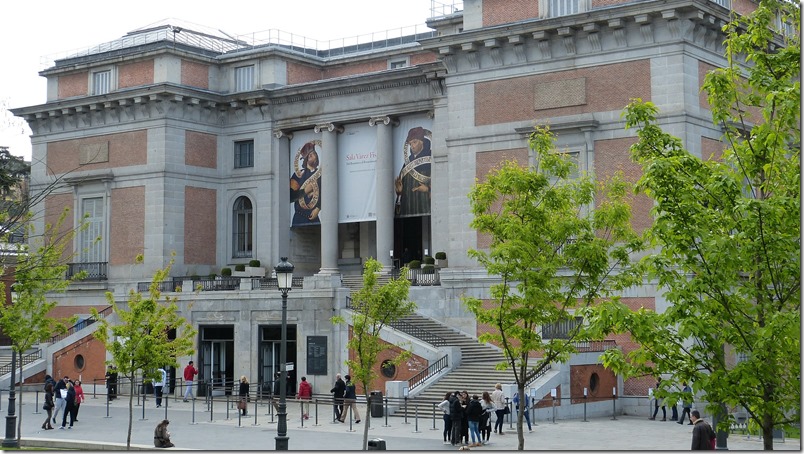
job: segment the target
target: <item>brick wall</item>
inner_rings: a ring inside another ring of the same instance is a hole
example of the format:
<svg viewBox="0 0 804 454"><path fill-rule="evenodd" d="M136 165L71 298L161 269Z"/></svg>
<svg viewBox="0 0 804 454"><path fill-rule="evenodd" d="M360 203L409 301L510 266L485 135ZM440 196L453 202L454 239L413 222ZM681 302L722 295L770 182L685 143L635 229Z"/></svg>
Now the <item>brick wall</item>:
<svg viewBox="0 0 804 454"><path fill-rule="evenodd" d="M598 399L609 399L613 396L612 388L617 387L617 377L612 371L607 369L601 364L589 364L585 365L574 365L570 366L570 396L572 404L583 403L584 399L584 388L587 388L587 401L592 402ZM618 389L618 394L622 391Z"/></svg>
<svg viewBox="0 0 804 454"><path fill-rule="evenodd" d="M73 212L73 203L74 199L72 193L64 193L60 194L51 194L46 197L45 202L45 221L46 225L56 225L65 208L69 209L70 211L62 223L60 233L65 234L75 228ZM71 262L73 251L69 244L64 250L62 254L62 258L65 263Z"/></svg>
<svg viewBox="0 0 804 454"><path fill-rule="evenodd" d="M420 53L414 54L410 56L410 64L414 66L417 65L434 62L437 58L436 54L431 52L424 52Z"/></svg>
<svg viewBox="0 0 804 454"><path fill-rule="evenodd" d="M181 82L183 85L187 85L205 89L209 89L209 65L191 61L183 60L181 62Z"/></svg>
<svg viewBox="0 0 804 454"><path fill-rule="evenodd" d="M217 137L212 134L202 133L189 130L185 132L185 164L195 166L210 168L217 168Z"/></svg>
<svg viewBox="0 0 804 454"><path fill-rule="evenodd" d="M58 351L53 354L53 368L50 374L53 378L68 376L72 379L81 379L85 397L90 399L93 388L93 382L98 382L98 389L104 389L106 351L102 343L90 335ZM76 360L79 355L83 358L83 367L79 367Z"/></svg>
<svg viewBox="0 0 804 454"><path fill-rule="evenodd" d="M701 155L702 160L714 160L718 161L721 160L723 152L726 146L724 143L718 140L705 137L701 137Z"/></svg>
<svg viewBox="0 0 804 454"><path fill-rule="evenodd" d="M619 171L624 179L629 182L634 183L642 176L641 166L631 160L630 146L636 142L636 138L621 138L619 139L599 140L595 142L594 164L595 168L595 176L598 181L605 181ZM652 224L652 216L650 212L653 206L653 202L650 198L643 194L636 195L632 194L629 199L632 211L631 225L637 232L641 232ZM598 194L595 205L600 205L603 200Z"/></svg>
<svg viewBox="0 0 804 454"><path fill-rule="evenodd" d="M634 0L591 0L591 7L592 9L604 7L619 4L628 3L632 3Z"/></svg>
<svg viewBox="0 0 804 454"><path fill-rule="evenodd" d="M482 2L483 26L485 27L519 21L538 17L538 6L539 2L536 0L485 0Z"/></svg>
<svg viewBox="0 0 804 454"><path fill-rule="evenodd" d="M147 129L134 131L53 142L47 143L47 155L48 173L56 175L69 172L104 169L147 164ZM81 165L81 149L84 145L88 146L99 145L108 145L108 160L103 162L95 162Z"/></svg>
<svg viewBox="0 0 804 454"><path fill-rule="evenodd" d="M118 70L118 88L122 89L125 88L146 85L154 83L154 59L149 59L143 61L121 65Z"/></svg>
<svg viewBox="0 0 804 454"><path fill-rule="evenodd" d="M754 11L757 7L757 2L753 0L732 0L732 9L736 12L742 15L746 15Z"/></svg>
<svg viewBox="0 0 804 454"><path fill-rule="evenodd" d="M383 71L388 69L388 60L384 58L380 60L372 60L339 66L326 68L323 73L323 79L329 79L333 78L364 74L374 72Z"/></svg>
<svg viewBox="0 0 804 454"><path fill-rule="evenodd" d="M127 188L113 189L111 195L111 217L112 221L110 227L110 265L125 265L135 263L136 256L144 252L145 218L145 186L136 186Z"/></svg>
<svg viewBox="0 0 804 454"><path fill-rule="evenodd" d="M216 237L217 225L216 190L187 186L185 186L185 195L184 232L185 240L184 247L185 265L195 264L212 265L216 264Z"/></svg>
<svg viewBox="0 0 804 454"><path fill-rule="evenodd" d="M702 61L698 61L698 78L699 100L699 106L703 109L709 109L708 96L707 92L701 90L702 85L703 86L706 74L711 71L718 67Z"/></svg>
<svg viewBox="0 0 804 454"><path fill-rule="evenodd" d="M315 81L323 79L323 72L320 68L289 61L286 63L287 71L287 83L290 85Z"/></svg>
<svg viewBox="0 0 804 454"><path fill-rule="evenodd" d="M512 160L526 165L528 161L528 150L525 148L517 148L519 149L500 150L476 153L476 181L481 182L487 181L487 175L495 168L505 161ZM486 234L477 233L477 249L488 249L492 238Z"/></svg>
<svg viewBox="0 0 804 454"><path fill-rule="evenodd" d="M385 349L378 354L377 361L373 369L377 377L371 385L369 392L379 390L385 393L386 386L386 382L391 381L407 381L421 371L429 367L429 362L424 358L414 354L406 361L396 366L396 374L392 377L386 377L382 372L381 366L383 361L395 359L404 350L393 344L380 340L380 343ZM366 394L361 384L354 382L357 395ZM349 358L353 361L357 360L354 350L349 350ZM352 337L352 328L350 325L349 330L349 336Z"/></svg>
<svg viewBox="0 0 804 454"><path fill-rule="evenodd" d="M85 71L77 73L61 75L58 78L58 98L60 99L78 96L84 96L88 95L88 72Z"/></svg>
<svg viewBox="0 0 804 454"><path fill-rule="evenodd" d="M639 60L634 62L619 63L594 67L484 82L475 85L475 125L486 125L587 113L622 110L634 98L639 97L646 101L651 100L650 71L650 60ZM541 108L535 105L535 97L536 87L542 84L571 79L585 79L585 104L562 107Z"/></svg>

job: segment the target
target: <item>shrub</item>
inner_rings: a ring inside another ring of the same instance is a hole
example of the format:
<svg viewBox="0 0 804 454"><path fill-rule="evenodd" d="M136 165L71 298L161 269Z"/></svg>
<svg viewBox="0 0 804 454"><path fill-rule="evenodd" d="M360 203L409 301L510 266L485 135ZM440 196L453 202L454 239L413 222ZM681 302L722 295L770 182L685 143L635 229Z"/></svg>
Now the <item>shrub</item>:
<svg viewBox="0 0 804 454"><path fill-rule="evenodd" d="M421 267L421 262L418 260L411 260L408 265L409 269L420 269Z"/></svg>
<svg viewBox="0 0 804 454"><path fill-rule="evenodd" d="M261 265L261 264L260 260L259 260L254 259L249 261L249 267L260 267Z"/></svg>
<svg viewBox="0 0 804 454"><path fill-rule="evenodd" d="M209 279L215 279L217 278L217 274L213 272L214 273L210 273L208 276Z"/></svg>
<svg viewBox="0 0 804 454"><path fill-rule="evenodd" d="M425 256L423 259L423 263L426 264L435 264L435 260L433 257L429 256Z"/></svg>
<svg viewBox="0 0 804 454"><path fill-rule="evenodd" d="M230 277L232 274L232 269L228 267L225 267L221 269L221 275L226 277Z"/></svg>
<svg viewBox="0 0 804 454"><path fill-rule="evenodd" d="M235 271L241 272L245 271L245 265L243 264L237 264L235 267Z"/></svg>
<svg viewBox="0 0 804 454"><path fill-rule="evenodd" d="M442 251L438 252L436 252L435 257L435 259L442 260L444 260L448 257L446 257L446 253Z"/></svg>
<svg viewBox="0 0 804 454"><path fill-rule="evenodd" d="M435 266L432 264L425 264L422 268L422 273L425 274L433 274L435 271Z"/></svg>

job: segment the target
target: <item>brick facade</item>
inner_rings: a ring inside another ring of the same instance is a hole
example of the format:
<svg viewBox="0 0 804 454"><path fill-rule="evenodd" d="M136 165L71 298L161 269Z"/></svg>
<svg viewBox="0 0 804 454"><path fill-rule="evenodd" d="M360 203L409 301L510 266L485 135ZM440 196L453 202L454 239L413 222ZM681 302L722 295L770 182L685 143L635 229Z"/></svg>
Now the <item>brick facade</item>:
<svg viewBox="0 0 804 454"><path fill-rule="evenodd" d="M197 62L190 61L183 59L181 61L181 82L183 85L187 85L209 90L209 65Z"/></svg>
<svg viewBox="0 0 804 454"><path fill-rule="evenodd" d="M212 134L202 133L189 130L185 132L185 164L192 166L211 168L217 168L217 137Z"/></svg>
<svg viewBox="0 0 804 454"><path fill-rule="evenodd" d="M321 68L310 65L301 64L291 61L286 62L287 79L287 83L291 85L315 81L323 79L323 72Z"/></svg>
<svg viewBox="0 0 804 454"><path fill-rule="evenodd" d="M476 163L476 181L483 182L487 181L487 175L505 161L512 160L526 165L528 161L528 149L524 148L517 148L519 149L488 151L490 152L480 152L475 155ZM486 249L490 246L491 236L477 232L477 243L476 248L481 249Z"/></svg>
<svg viewBox="0 0 804 454"><path fill-rule="evenodd" d="M538 10L539 0L483 0L482 4L483 10L483 17L482 22L484 27L508 23L538 17Z"/></svg>
<svg viewBox="0 0 804 454"><path fill-rule="evenodd" d="M82 71L80 72L60 75L58 78L58 99L68 98L78 96L88 96L88 79L89 75L87 71Z"/></svg>
<svg viewBox="0 0 804 454"><path fill-rule="evenodd" d="M118 72L118 88L120 89L145 85L154 84L154 59L149 59L138 62L120 65Z"/></svg>
<svg viewBox="0 0 804 454"><path fill-rule="evenodd" d="M68 140L49 142L47 146L47 158L48 166L47 170L49 174L60 174L70 172L104 169L108 169L145 164L147 160L147 143L148 131L144 129L133 131ZM108 146L108 160L103 162L95 162L81 165L81 149L83 145L90 146Z"/></svg>
<svg viewBox="0 0 804 454"><path fill-rule="evenodd" d="M217 259L216 255L217 209L216 190L186 186L185 191L184 232L185 237L184 248L185 264L214 265Z"/></svg>
<svg viewBox="0 0 804 454"><path fill-rule="evenodd" d="M138 254L144 253L145 224L145 186L140 186L113 189L111 197L111 219L125 219L125 222L115 222L110 225L110 252L109 265L133 265Z"/></svg>
<svg viewBox="0 0 804 454"><path fill-rule="evenodd" d="M630 146L636 142L636 137L595 141L595 152L594 156L595 176L598 181L604 181L612 177L615 173L620 172L624 180L634 184L642 175L641 166L631 160ZM644 194L630 195L630 201L632 213L631 225L637 232L641 232L652 224L652 217L651 210L654 202ZM598 194L596 206L603 202Z"/></svg>

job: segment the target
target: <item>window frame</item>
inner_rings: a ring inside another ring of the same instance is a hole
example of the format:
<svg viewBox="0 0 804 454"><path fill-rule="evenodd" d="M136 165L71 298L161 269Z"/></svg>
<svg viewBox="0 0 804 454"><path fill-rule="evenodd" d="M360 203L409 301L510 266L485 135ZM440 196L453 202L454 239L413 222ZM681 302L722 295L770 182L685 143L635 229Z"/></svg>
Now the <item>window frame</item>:
<svg viewBox="0 0 804 454"><path fill-rule="evenodd" d="M252 64L245 65L234 67L234 92L240 92L255 90L255 65ZM246 73L248 76L248 80L243 80Z"/></svg>
<svg viewBox="0 0 804 454"><path fill-rule="evenodd" d="M110 67L98 68L90 71L89 77L90 79L90 91L92 96L98 96L110 93L116 89L116 80L114 68ZM98 91L98 82L97 77L101 74L108 74L108 78L106 91Z"/></svg>
<svg viewBox="0 0 804 454"><path fill-rule="evenodd" d="M234 162L233 164L235 169L252 168L254 167L254 139L245 139L243 140L235 140L233 144L233 156ZM248 150L244 150L242 149L244 145L249 145Z"/></svg>
<svg viewBox="0 0 804 454"><path fill-rule="evenodd" d="M238 259L243 258L250 258L254 257L254 233L255 229L254 220L254 205L250 197L243 195L238 195L234 200L232 207L232 258Z"/></svg>

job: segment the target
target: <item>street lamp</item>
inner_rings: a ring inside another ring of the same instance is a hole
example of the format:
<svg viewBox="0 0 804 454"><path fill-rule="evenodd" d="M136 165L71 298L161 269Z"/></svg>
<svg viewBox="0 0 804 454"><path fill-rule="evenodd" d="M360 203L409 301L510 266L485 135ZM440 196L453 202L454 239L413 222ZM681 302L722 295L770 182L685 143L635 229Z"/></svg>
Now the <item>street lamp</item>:
<svg viewBox="0 0 804 454"><path fill-rule="evenodd" d="M291 263L287 261L287 257L282 257L280 262L275 267L278 288L282 295L281 345L280 350L280 392L277 416L278 416L278 430L275 439L275 450L280 451L287 451L289 447L287 432L287 417L286 408L287 374L286 354L287 344L287 296L292 287L292 278L294 267Z"/></svg>
<svg viewBox="0 0 804 454"><path fill-rule="evenodd" d="M19 444L16 437L16 418L15 389L16 379L15 375L16 365L16 350L12 347L11 379L11 383L8 400L8 410L6 418L5 438L2 443L2 447L7 448L11 447L18 448Z"/></svg>

